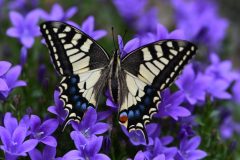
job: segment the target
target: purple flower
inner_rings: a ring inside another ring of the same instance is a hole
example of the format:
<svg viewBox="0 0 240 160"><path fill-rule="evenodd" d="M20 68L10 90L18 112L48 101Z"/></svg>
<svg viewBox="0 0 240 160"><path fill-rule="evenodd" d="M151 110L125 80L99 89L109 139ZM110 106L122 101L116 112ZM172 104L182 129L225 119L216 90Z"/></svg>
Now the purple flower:
<svg viewBox="0 0 240 160"><path fill-rule="evenodd" d="M165 136L167 137L162 137L161 139L157 138L155 138L154 143L154 145L151 145L146 148L146 151L140 151L135 155L134 160L173 160L177 152L177 148L175 147L167 147L167 145L171 143L173 140L174 139L170 136Z"/></svg>
<svg viewBox="0 0 240 160"><path fill-rule="evenodd" d="M178 120L180 116L181 117L186 117L191 115L191 112L187 109L179 105L182 103L183 103L185 97L182 91L178 91L173 94L171 94L169 89L165 89L161 94L162 100L158 107L159 110L157 116L162 117L169 116L173 118L174 120Z"/></svg>
<svg viewBox="0 0 240 160"><path fill-rule="evenodd" d="M72 133L71 131L71 137L73 140L75 145L78 150L74 150L70 151L63 156L63 159L66 160L70 159L73 160L83 159L104 160L110 160L110 158L104 154L98 153L100 151L102 144L103 138L102 136L98 137L97 136L93 136L90 138L86 139L81 133L77 131L73 131Z"/></svg>
<svg viewBox="0 0 240 160"><path fill-rule="evenodd" d="M11 11L10 14L10 19L13 26L7 30L7 35L11 37L18 38L24 47L31 48L34 43L34 37L39 36L40 34L40 30L38 24L37 24L39 20L39 10L34 10L30 12L24 17L19 13L14 11Z"/></svg>
<svg viewBox="0 0 240 160"><path fill-rule="evenodd" d="M138 151L134 158L134 160L150 160L149 155L151 153L145 152L144 153L141 149L140 151ZM130 160L131 160L131 159L130 158Z"/></svg>
<svg viewBox="0 0 240 160"><path fill-rule="evenodd" d="M218 46L225 36L226 30L228 26L228 24L227 20L219 17L217 10L216 4L213 3L205 0L193 0L189 1L181 0L173 0L171 1L176 14L175 12L176 17L177 27L181 29L185 32L188 39L193 40L204 42L208 47L214 48Z"/></svg>
<svg viewBox="0 0 240 160"><path fill-rule="evenodd" d="M228 139L232 137L234 133L236 133L240 134L240 123L235 122L232 117L233 116L228 116L225 118L224 119L220 127L220 133L222 138L224 139Z"/></svg>
<svg viewBox="0 0 240 160"><path fill-rule="evenodd" d="M145 138L143 134L140 130L136 130L129 132L127 131L126 127L121 126L122 129L126 136L128 136L131 143L136 146L138 145L152 145L154 142L155 137L157 137L160 133L160 129L159 125L155 123L151 123L151 124L146 125L146 130L149 142L150 143L146 144L146 142Z"/></svg>
<svg viewBox="0 0 240 160"><path fill-rule="evenodd" d="M139 36L141 46L150 43L161 40L166 39L185 39L185 36L183 31L179 29L177 29L171 32L168 31L167 28L162 25L163 24L158 23L157 25L156 23L156 29L151 32L149 32L145 34L139 35L138 38Z"/></svg>
<svg viewBox="0 0 240 160"><path fill-rule="evenodd" d="M8 2L9 11L10 10L19 10L23 13L27 12L28 11L30 10L28 9L32 9L38 6L39 2L39 0L34 0L30 1L24 0L10 0L10 2Z"/></svg>
<svg viewBox="0 0 240 160"><path fill-rule="evenodd" d="M41 124L41 121L39 117L35 115L31 115L30 122L30 131L29 131L32 138L38 140L38 142L41 142L52 147L56 147L57 146L57 142L55 138L52 136L51 135L57 128L59 123L58 122L56 119L49 119L45 121Z"/></svg>
<svg viewBox="0 0 240 160"><path fill-rule="evenodd" d="M156 8L151 8L150 10L146 12L141 16L139 18L135 23L134 25L134 29L140 34L145 34L143 33L155 31L158 23L158 9Z"/></svg>
<svg viewBox="0 0 240 160"><path fill-rule="evenodd" d="M184 70L182 75L180 77L176 82L176 84L180 90L184 92L185 97L189 103L193 105L197 103L199 101L204 101L205 99L207 89L209 86L210 81L211 82L212 78L201 73L198 73L196 74L193 69L192 65L188 65Z"/></svg>
<svg viewBox="0 0 240 160"><path fill-rule="evenodd" d="M209 86L207 90L209 94L210 94L212 99L214 98L221 99L230 99L231 97L231 95L226 91L228 88L230 84L227 82L223 80L218 80L212 79L212 81Z"/></svg>
<svg viewBox="0 0 240 160"><path fill-rule="evenodd" d="M109 125L105 123L99 122L97 122L97 113L95 109L91 108L89 108L85 114L81 122L79 123L78 123L74 121L72 123L72 127L73 127L75 131L79 131L87 138L89 138L95 135L101 134L105 132L109 129Z"/></svg>
<svg viewBox="0 0 240 160"><path fill-rule="evenodd" d="M158 21L157 12L158 12L157 8L150 8L149 10L145 11L146 5L148 1L146 0L133 0L129 1L125 0L113 0L114 5L115 5L118 10L120 14L130 26L134 29L139 33L143 33L152 31L156 29L156 25Z"/></svg>
<svg viewBox="0 0 240 160"><path fill-rule="evenodd" d="M160 156L163 157L163 154L166 160L173 160L175 155L176 155L177 151L177 148L175 147L167 147L166 145L170 144L173 140L174 139L170 136L165 136L167 137L162 137L161 139L157 138L155 138L154 145L153 147L148 147L150 153L151 151L152 155L152 158L158 159L156 158Z"/></svg>
<svg viewBox="0 0 240 160"><path fill-rule="evenodd" d="M100 39L106 35L108 33L104 30L94 30L94 26L95 22L93 21L95 21L93 16L89 16L82 24L80 28L81 28L81 30L88 34L94 39L96 40Z"/></svg>
<svg viewBox="0 0 240 160"><path fill-rule="evenodd" d="M11 160L9 159L13 160L18 159L16 158L20 156L24 156L28 155L25 153L28 152L32 150L37 144L38 143L37 140L32 139L24 141L26 138L28 134L27 133L28 127L25 123L25 117L21 120L19 124L18 125L17 119L11 116L11 113L6 113L4 119L4 124L5 128L1 126L0 127L0 134L1 140L3 145L0 146L1 150L3 150L5 153L5 158Z"/></svg>
<svg viewBox="0 0 240 160"><path fill-rule="evenodd" d="M182 31L177 29L171 32L168 31L162 24L158 23L157 25L156 23L156 30L155 28L152 32L148 32L144 34L140 34L138 35L134 38L130 40L124 45L124 43L121 36L118 36L118 43L121 54L121 58L122 58L132 51L144 45L157 41L165 39L184 39L184 35Z"/></svg>
<svg viewBox="0 0 240 160"><path fill-rule="evenodd" d="M118 41L119 49L121 53L121 58L125 57L127 54L136 49L139 47L140 47L140 39L138 38L134 38L130 40L124 45L124 43L122 38L119 34L118 36Z"/></svg>
<svg viewBox="0 0 240 160"><path fill-rule="evenodd" d="M147 0L130 0L132 1L124 0L113 0L113 2L116 7L121 15L122 16L128 21L130 21L143 14L144 13L144 9L147 3Z"/></svg>
<svg viewBox="0 0 240 160"><path fill-rule="evenodd" d="M93 16L89 16L85 21L83 21L81 26L80 26L74 22L70 21L67 22L72 25L81 30L87 34L95 40L98 40L105 36L106 36L107 32L106 30L97 30L93 29L95 28L95 20Z"/></svg>
<svg viewBox="0 0 240 160"><path fill-rule="evenodd" d="M238 75L232 68L232 64L231 61L227 60L221 62L218 56L214 53L213 52L210 56L211 65L206 69L205 74L211 76L212 78L211 86L210 84L208 90L208 91L212 97L212 98L225 99L230 99L231 97L231 95L226 91L229 87L233 81L237 79Z"/></svg>
<svg viewBox="0 0 240 160"><path fill-rule="evenodd" d="M23 80L18 80L19 77L21 72L21 66L17 65L11 68L11 63L10 63L6 61L0 61L0 95L0 100L6 100L6 99L10 93L14 88L22 86L26 86L26 82L22 81Z"/></svg>
<svg viewBox="0 0 240 160"><path fill-rule="evenodd" d="M197 125L197 123L195 119L195 116L188 116L190 117L185 117L180 119L180 129L178 134L178 138L181 139L188 137L191 137L195 135L195 130L194 132L193 127Z"/></svg>
<svg viewBox="0 0 240 160"><path fill-rule="evenodd" d="M198 136L196 136L188 140L187 138L184 138L180 143L179 149L177 154L175 158L177 160L198 160L203 158L207 156L206 152L203 151L199 149L197 149L200 144L201 140L202 139Z"/></svg>
<svg viewBox="0 0 240 160"><path fill-rule="evenodd" d="M54 147L49 146L45 146L43 150L43 153L42 153L38 150L36 148L29 152L29 157L30 155L31 160L55 160L56 158L55 159L56 153L56 148Z"/></svg>
<svg viewBox="0 0 240 160"><path fill-rule="evenodd" d="M59 98L60 92L56 90L54 92L54 100L55 104L54 106L50 106L48 107L48 111L56 115L58 120L60 124L64 124L63 123L65 120L67 116L67 114L68 114L66 110L64 110L63 103Z"/></svg>
<svg viewBox="0 0 240 160"><path fill-rule="evenodd" d="M239 74L234 71L233 72L232 63L230 60L221 61L217 54L215 53L211 53L210 56L211 65L207 67L206 71L204 72L208 75L209 75L215 79L213 80L218 80L218 79L226 81L230 86L230 82L231 83L239 77Z"/></svg>
<svg viewBox="0 0 240 160"><path fill-rule="evenodd" d="M57 3L53 5L51 10L49 14L45 11L42 10L41 14L41 18L47 21L66 21L76 14L77 10L77 7L72 7L65 12L64 11L62 7L58 4Z"/></svg>
<svg viewBox="0 0 240 160"><path fill-rule="evenodd" d="M234 85L232 89L233 94L233 98L235 102L240 103L240 88L239 90L240 86L240 78Z"/></svg>

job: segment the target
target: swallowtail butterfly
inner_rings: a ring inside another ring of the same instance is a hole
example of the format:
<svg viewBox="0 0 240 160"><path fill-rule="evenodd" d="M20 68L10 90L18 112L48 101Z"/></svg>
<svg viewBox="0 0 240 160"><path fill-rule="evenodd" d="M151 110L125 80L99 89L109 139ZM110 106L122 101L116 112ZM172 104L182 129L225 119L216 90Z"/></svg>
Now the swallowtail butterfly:
<svg viewBox="0 0 240 160"><path fill-rule="evenodd" d="M151 121L153 116L158 110L158 105L161 101L160 92L170 85L182 70L184 66L196 52L196 46L189 42L181 40L162 40L151 43L137 49L128 54L122 59L120 59L120 51L116 50L112 58L110 58L106 51L94 40L88 35L76 28L63 22L50 21L41 24L41 31L50 52L50 56L53 64L56 70L62 77L59 88L60 90L60 98L64 103L64 107L68 112L66 123L72 120L80 122L89 107L95 108L98 104L98 99L103 89L107 86L113 99L119 106L119 110L118 115L119 123L125 126L129 132L133 130L141 130L148 143L145 127Z"/></svg>

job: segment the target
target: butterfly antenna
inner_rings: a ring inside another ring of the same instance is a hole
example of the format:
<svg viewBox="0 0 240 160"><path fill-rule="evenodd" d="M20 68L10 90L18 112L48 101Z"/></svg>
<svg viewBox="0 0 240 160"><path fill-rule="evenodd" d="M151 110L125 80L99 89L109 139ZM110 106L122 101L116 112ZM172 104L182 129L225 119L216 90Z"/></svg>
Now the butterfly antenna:
<svg viewBox="0 0 240 160"><path fill-rule="evenodd" d="M117 50L116 44L115 41L114 31L114 27L112 27L112 37L115 50Z"/></svg>
<svg viewBox="0 0 240 160"><path fill-rule="evenodd" d="M125 41L125 38L126 34L128 31L126 28L123 35L122 41Z"/></svg>

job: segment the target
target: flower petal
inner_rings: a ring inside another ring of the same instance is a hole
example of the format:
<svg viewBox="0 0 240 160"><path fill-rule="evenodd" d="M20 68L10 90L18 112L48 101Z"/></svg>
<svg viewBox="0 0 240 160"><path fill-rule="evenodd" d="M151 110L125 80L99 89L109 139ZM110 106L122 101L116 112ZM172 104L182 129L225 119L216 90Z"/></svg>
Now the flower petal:
<svg viewBox="0 0 240 160"><path fill-rule="evenodd" d="M15 84L20 75L22 69L20 65L17 65L13 67L7 72L6 77L7 82L9 87L12 88Z"/></svg>
<svg viewBox="0 0 240 160"><path fill-rule="evenodd" d="M11 63L6 61L0 61L0 76L4 75L6 72L7 74L7 72L10 68L11 67Z"/></svg>
<svg viewBox="0 0 240 160"><path fill-rule="evenodd" d="M56 155L56 148L55 147L45 146L44 150L43 151L43 159L46 160L54 160Z"/></svg>
<svg viewBox="0 0 240 160"><path fill-rule="evenodd" d="M152 159L154 160L165 160L166 159L164 154L159 154L161 155L157 155L157 156Z"/></svg>
<svg viewBox="0 0 240 160"><path fill-rule="evenodd" d="M81 156L81 152L77 150L72 150L68 152L63 156L64 159L68 160L72 159L70 160L82 160L86 159Z"/></svg>
<svg viewBox="0 0 240 160"><path fill-rule="evenodd" d="M100 151L102 144L103 138L102 136L96 137L97 136L92 136L89 140L87 145L86 146L85 150L87 155L88 155L92 156L96 154Z"/></svg>
<svg viewBox="0 0 240 160"><path fill-rule="evenodd" d="M90 133L93 134L101 134L105 132L109 129L109 125L105 123L100 122L98 123L97 123L93 126L90 128Z"/></svg>
<svg viewBox="0 0 240 160"><path fill-rule="evenodd" d="M201 159L207 156L207 153L201 150L193 150L195 151L191 151L187 153L188 155L188 160L192 160Z"/></svg>
<svg viewBox="0 0 240 160"><path fill-rule="evenodd" d="M21 36L21 34L17 28L12 27L8 29L6 33L9 37L12 37L17 38Z"/></svg>
<svg viewBox="0 0 240 160"><path fill-rule="evenodd" d="M32 36L28 35L26 36L22 36L20 39L21 43L27 48L31 48L34 42L34 38Z"/></svg>
<svg viewBox="0 0 240 160"><path fill-rule="evenodd" d="M16 128L17 128L18 124L17 119L14 117L12 117L11 113L7 112L5 115L4 120L4 124L5 128L10 132L11 136Z"/></svg>
<svg viewBox="0 0 240 160"><path fill-rule="evenodd" d="M187 151L188 150L195 150L199 145L201 141L201 140L200 136L196 136L194 137L189 140L188 141L185 147Z"/></svg>
<svg viewBox="0 0 240 160"><path fill-rule="evenodd" d="M10 87L14 88L19 87L26 86L27 84L25 81L21 80L17 81L16 81L14 85Z"/></svg>
<svg viewBox="0 0 240 160"><path fill-rule="evenodd" d="M1 78L0 79L0 91L8 91L9 89L9 88L5 80Z"/></svg>
<svg viewBox="0 0 240 160"><path fill-rule="evenodd" d="M52 136L48 136L40 140L41 142L47 145L52 147L56 147L57 146L57 142L55 138Z"/></svg>
<svg viewBox="0 0 240 160"><path fill-rule="evenodd" d="M0 127L0 137L2 142L4 146L8 147L11 143L11 136L9 131L5 128L1 126Z"/></svg>
<svg viewBox="0 0 240 160"><path fill-rule="evenodd" d="M23 21L24 23L24 18L23 17L20 13L13 11L11 11L9 15L10 15L10 19L12 24L14 25L12 26L19 27L21 24L22 26Z"/></svg>
<svg viewBox="0 0 240 160"><path fill-rule="evenodd" d="M98 30L94 31L91 35L92 36L94 40L98 40L107 35L107 31L103 30Z"/></svg>
<svg viewBox="0 0 240 160"><path fill-rule="evenodd" d="M87 18L82 24L81 29L86 33L91 35L92 31L93 33L94 27L94 17L92 16L91 16L87 17Z"/></svg>
<svg viewBox="0 0 240 160"><path fill-rule="evenodd" d="M97 154L94 156L94 160L110 160L110 159L107 155L103 154Z"/></svg>
<svg viewBox="0 0 240 160"><path fill-rule="evenodd" d="M22 144L27 135L27 129L24 127L18 126L20 127L17 127L14 131L12 137L13 142L14 140L14 143L21 144Z"/></svg>
<svg viewBox="0 0 240 160"><path fill-rule="evenodd" d="M32 160L43 160L42 156L40 151L36 149L31 150L30 152L28 152L31 159Z"/></svg>
<svg viewBox="0 0 240 160"><path fill-rule="evenodd" d="M83 134L81 132L77 131L72 131L70 135L73 141L74 141L75 147L79 150L81 150L81 147L86 145L88 141L87 140Z"/></svg>
<svg viewBox="0 0 240 160"><path fill-rule="evenodd" d="M44 131L44 136L47 136L52 134L57 128L59 124L58 120L56 119L51 119L44 121L42 125L41 124L40 129L43 133Z"/></svg>
<svg viewBox="0 0 240 160"><path fill-rule="evenodd" d="M30 123L31 131L36 132L39 127L41 123L41 119L36 115L31 115L30 119Z"/></svg>
<svg viewBox="0 0 240 160"><path fill-rule="evenodd" d="M85 114L83 120L81 121L83 128L87 129L88 128L95 124L97 119L97 115L96 110L90 107Z"/></svg>
<svg viewBox="0 0 240 160"><path fill-rule="evenodd" d="M76 14L77 10L78 11L77 7L72 7L68 9L65 13L65 19L69 19L70 18L75 14Z"/></svg>
<svg viewBox="0 0 240 160"><path fill-rule="evenodd" d="M38 143L38 140L31 139L26 141L21 145L20 145L17 151L19 154L22 154L30 151L35 148Z"/></svg>
<svg viewBox="0 0 240 160"><path fill-rule="evenodd" d="M30 12L29 12L26 17L25 20L26 24L31 25L37 25L38 22L40 17L39 12L38 10L34 10Z"/></svg>

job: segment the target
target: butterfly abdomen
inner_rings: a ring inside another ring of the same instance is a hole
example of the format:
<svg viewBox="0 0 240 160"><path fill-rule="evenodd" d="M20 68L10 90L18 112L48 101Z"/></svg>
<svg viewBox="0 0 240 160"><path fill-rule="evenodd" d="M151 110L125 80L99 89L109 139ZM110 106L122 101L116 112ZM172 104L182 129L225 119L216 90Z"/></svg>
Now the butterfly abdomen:
<svg viewBox="0 0 240 160"><path fill-rule="evenodd" d="M111 61L109 65L110 70L109 75L109 83L108 81L109 85L110 93L114 102L119 103L119 96L120 84L119 80L120 70L120 57L117 50L116 52L115 50L114 56L113 56Z"/></svg>

